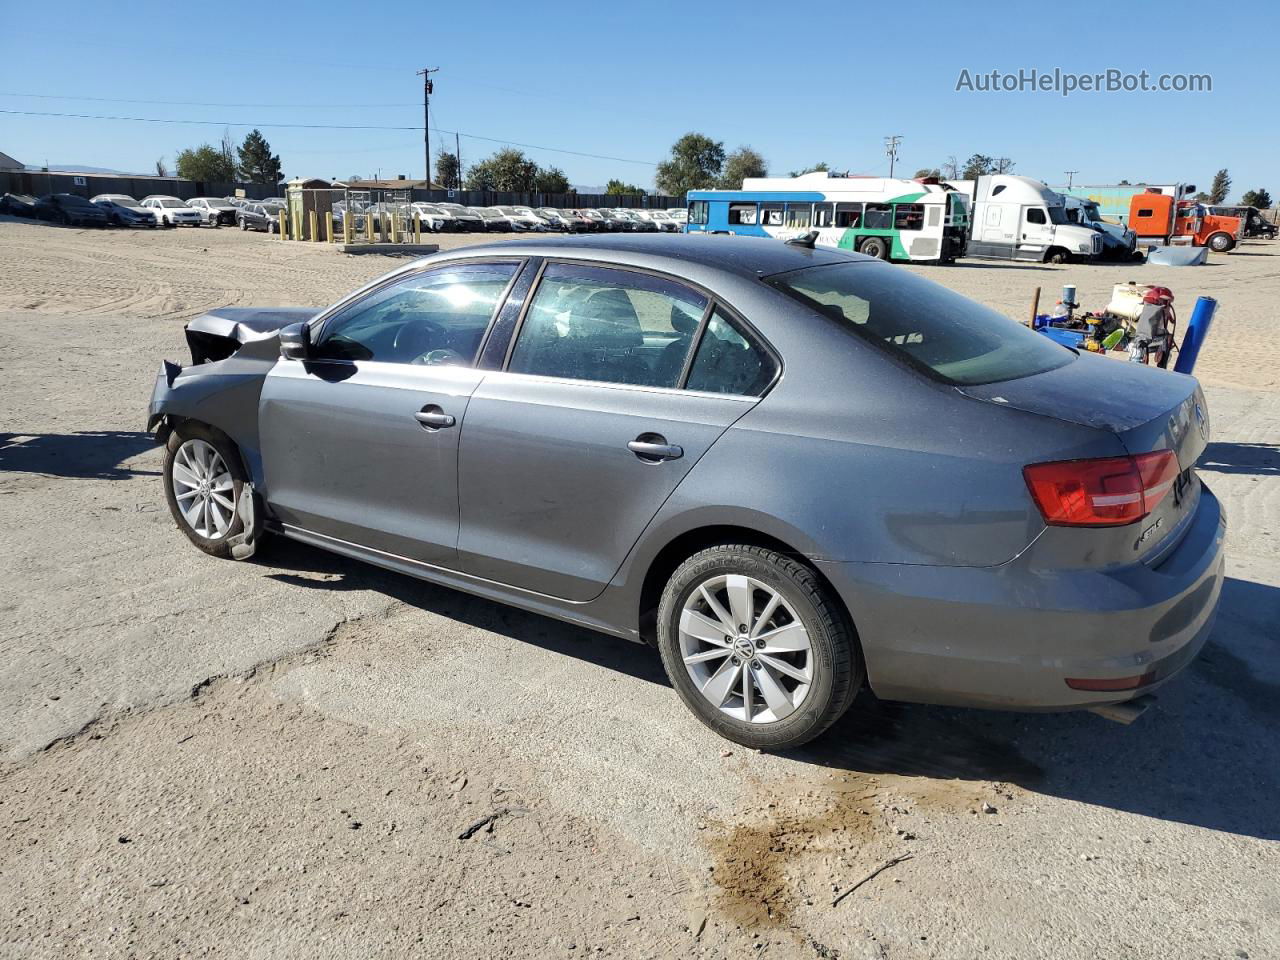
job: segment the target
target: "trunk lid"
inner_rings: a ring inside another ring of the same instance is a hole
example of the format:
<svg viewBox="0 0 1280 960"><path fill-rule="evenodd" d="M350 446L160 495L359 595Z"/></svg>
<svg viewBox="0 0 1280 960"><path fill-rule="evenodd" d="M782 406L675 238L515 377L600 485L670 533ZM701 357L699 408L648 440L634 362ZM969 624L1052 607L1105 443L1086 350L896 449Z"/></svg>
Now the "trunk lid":
<svg viewBox="0 0 1280 960"><path fill-rule="evenodd" d="M1125 527L1084 531L1089 540L1088 556L1101 563L1140 559L1151 565L1159 564L1179 543L1199 502L1200 484L1192 469L1209 442L1209 414L1199 383L1193 377L1139 364L1123 362L1082 352L1075 361L1054 370L1013 381L957 388L967 397L1114 433L1130 455L1170 450L1178 457L1179 476L1172 489L1144 519Z"/></svg>

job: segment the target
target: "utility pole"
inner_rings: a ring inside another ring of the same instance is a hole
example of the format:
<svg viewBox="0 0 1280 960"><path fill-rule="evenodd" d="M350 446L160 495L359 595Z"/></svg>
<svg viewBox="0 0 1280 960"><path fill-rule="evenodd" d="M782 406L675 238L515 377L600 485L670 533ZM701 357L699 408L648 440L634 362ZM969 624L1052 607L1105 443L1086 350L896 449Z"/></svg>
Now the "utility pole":
<svg viewBox="0 0 1280 960"><path fill-rule="evenodd" d="M430 77L431 73L438 72L439 68L427 68L417 71L417 75L422 76L424 83L424 156L426 175L426 188L430 190L431 182L431 169L429 135L429 97L433 90L433 82Z"/></svg>
<svg viewBox="0 0 1280 960"><path fill-rule="evenodd" d="M1067 190L1071 189L1073 184L1073 177L1075 173L1080 172L1075 170L1071 170L1063 172L1068 176Z"/></svg>
<svg viewBox="0 0 1280 960"><path fill-rule="evenodd" d="M886 154L889 159L889 178L893 178L895 161L897 156L897 149L903 138L901 135L892 135L885 138Z"/></svg>
<svg viewBox="0 0 1280 960"><path fill-rule="evenodd" d="M455 154L457 173L457 189L461 190L463 181L463 170L460 149L460 136L458 131L455 131Z"/></svg>

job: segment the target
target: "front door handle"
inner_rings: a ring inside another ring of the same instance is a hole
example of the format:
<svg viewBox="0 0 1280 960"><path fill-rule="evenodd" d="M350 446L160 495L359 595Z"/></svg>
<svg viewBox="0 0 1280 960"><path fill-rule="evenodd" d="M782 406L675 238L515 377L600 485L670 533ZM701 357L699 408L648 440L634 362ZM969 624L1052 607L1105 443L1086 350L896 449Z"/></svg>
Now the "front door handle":
<svg viewBox="0 0 1280 960"><path fill-rule="evenodd" d="M432 430L454 426L456 421L452 415L445 414L438 405L427 405L420 411L414 414L414 418L426 429Z"/></svg>
<svg viewBox="0 0 1280 960"><path fill-rule="evenodd" d="M683 456L683 450L680 446L667 443L664 437L654 434L642 434L639 438L628 443L628 449L641 459L647 462L658 462L677 459Z"/></svg>

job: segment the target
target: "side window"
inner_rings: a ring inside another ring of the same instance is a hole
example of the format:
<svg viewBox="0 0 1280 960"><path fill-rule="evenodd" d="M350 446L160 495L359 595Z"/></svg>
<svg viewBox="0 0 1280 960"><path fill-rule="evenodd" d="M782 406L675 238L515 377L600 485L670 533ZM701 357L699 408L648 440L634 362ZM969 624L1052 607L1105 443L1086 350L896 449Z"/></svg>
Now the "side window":
<svg viewBox="0 0 1280 960"><path fill-rule="evenodd" d="M908 203L895 205L894 227L899 230L919 230L923 228L924 222L924 205L915 203Z"/></svg>
<svg viewBox="0 0 1280 960"><path fill-rule="evenodd" d="M1136 216L1142 218L1148 218L1154 216L1154 209L1138 209Z"/></svg>
<svg viewBox="0 0 1280 960"><path fill-rule="evenodd" d="M489 321L517 267L513 262L445 267L406 277L352 304L325 324L314 354L319 359L369 361L424 365L472 365Z"/></svg>
<svg viewBox="0 0 1280 960"><path fill-rule="evenodd" d="M1047 223L1045 211L1039 208L1031 208L1026 210L1026 219L1028 223L1035 224L1043 224Z"/></svg>
<svg viewBox="0 0 1280 960"><path fill-rule="evenodd" d="M812 204L804 204L788 203L786 207L786 226L793 228L809 228L812 216Z"/></svg>
<svg viewBox="0 0 1280 960"><path fill-rule="evenodd" d="M761 222L766 226L781 226L783 223L783 204L779 203L761 203Z"/></svg>
<svg viewBox="0 0 1280 960"><path fill-rule="evenodd" d="M891 229L893 222L893 210L892 205L883 203L868 203L865 209L863 227L867 229Z"/></svg>
<svg viewBox="0 0 1280 960"><path fill-rule="evenodd" d="M544 271L517 337L507 369L513 372L581 380L671 388L677 386L707 302L701 294L673 281L636 272L569 264L551 264Z"/></svg>
<svg viewBox="0 0 1280 960"><path fill-rule="evenodd" d="M831 227L833 224L833 205L830 203L818 203L814 205L813 226L819 228Z"/></svg>
<svg viewBox="0 0 1280 960"><path fill-rule="evenodd" d="M705 225L708 221L708 207L709 205L707 201L691 201L688 205L688 217L689 223L697 225Z"/></svg>
<svg viewBox="0 0 1280 960"><path fill-rule="evenodd" d="M730 203L728 210L728 224L733 225L755 225L757 221L757 207L755 203Z"/></svg>
<svg viewBox="0 0 1280 960"><path fill-rule="evenodd" d="M862 203L836 203L836 226L842 228L856 228L861 225Z"/></svg>
<svg viewBox="0 0 1280 960"><path fill-rule="evenodd" d="M758 396L770 385L776 373L776 363L770 354L744 334L718 307L710 318L694 358L686 388L697 391L745 396Z"/></svg>

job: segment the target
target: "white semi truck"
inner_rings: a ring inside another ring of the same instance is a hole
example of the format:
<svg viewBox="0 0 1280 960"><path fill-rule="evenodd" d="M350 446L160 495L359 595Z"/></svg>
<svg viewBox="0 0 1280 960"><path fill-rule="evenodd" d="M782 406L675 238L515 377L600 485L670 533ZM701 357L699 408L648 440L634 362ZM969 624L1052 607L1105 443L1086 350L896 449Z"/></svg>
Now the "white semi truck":
<svg viewBox="0 0 1280 960"><path fill-rule="evenodd" d="M950 186L969 197L971 213L967 255L977 257L1059 263L1075 259L1084 260L1097 258L1102 254L1103 240L1098 230L1072 222L1067 213L1064 198L1041 182L1027 177L993 173L970 180L947 181Z"/></svg>

